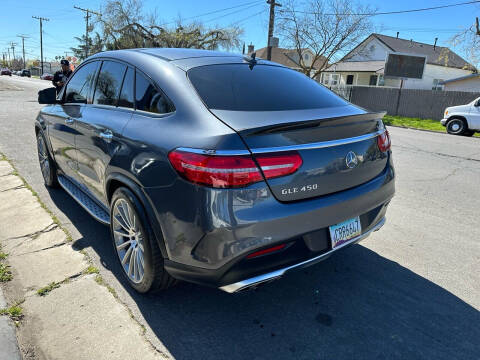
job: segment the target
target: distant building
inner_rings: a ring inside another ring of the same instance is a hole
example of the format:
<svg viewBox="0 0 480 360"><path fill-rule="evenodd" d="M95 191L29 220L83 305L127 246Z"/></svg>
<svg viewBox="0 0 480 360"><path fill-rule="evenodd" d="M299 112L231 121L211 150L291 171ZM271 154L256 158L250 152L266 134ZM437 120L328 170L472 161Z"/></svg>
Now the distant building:
<svg viewBox="0 0 480 360"><path fill-rule="evenodd" d="M286 49L273 46L272 49L272 54L271 61L276 62L283 65L298 71L301 71L300 62L300 56L297 49ZM306 48L305 49L301 49L301 53L304 63L307 67L311 66L314 59L314 53L310 49ZM254 51L257 57L264 59L268 59L267 58L268 47L261 48L255 51L253 45L249 45L248 50L248 54L251 55ZM323 58L317 60L313 67L315 70L321 67L325 61L325 58L321 57Z"/></svg>
<svg viewBox="0 0 480 360"><path fill-rule="evenodd" d="M446 80L470 75L475 69L474 67L454 52L447 48L379 34L371 34L339 62L327 68L321 75L320 81L326 86L333 87L353 85L362 86L380 86L399 87L401 80L394 78L384 78L384 65L388 53L399 53L422 56L426 56L427 60L422 79L410 79L404 80L403 88L438 90L443 88L442 83Z"/></svg>
<svg viewBox="0 0 480 360"><path fill-rule="evenodd" d="M455 91L476 92L480 92L480 74L476 73L468 75L461 77L455 78L444 81L440 84L443 86L445 91Z"/></svg>

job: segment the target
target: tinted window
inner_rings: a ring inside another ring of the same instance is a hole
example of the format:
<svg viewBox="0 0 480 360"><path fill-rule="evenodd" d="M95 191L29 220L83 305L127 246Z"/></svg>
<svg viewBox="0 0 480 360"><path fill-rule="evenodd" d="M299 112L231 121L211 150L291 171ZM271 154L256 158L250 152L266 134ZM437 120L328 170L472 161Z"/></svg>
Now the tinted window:
<svg viewBox="0 0 480 360"><path fill-rule="evenodd" d="M83 66L74 74L72 78L67 85L65 93L65 103L87 103L87 98L90 91L95 74L98 63L96 62L92 62Z"/></svg>
<svg viewBox="0 0 480 360"><path fill-rule="evenodd" d="M207 106L212 109L247 111L272 111L322 108L346 105L348 103L316 82L303 74L293 70L275 66L255 65L251 71L248 64L222 64L194 68L188 71L188 77Z"/></svg>
<svg viewBox="0 0 480 360"><path fill-rule="evenodd" d="M154 85L139 72L137 70L136 75L136 109L161 114L167 113L175 111L174 110L173 104L169 101L163 93L155 88Z"/></svg>
<svg viewBox="0 0 480 360"><path fill-rule="evenodd" d="M117 62L105 61L103 63L97 80L93 102L95 104L109 105L116 106L118 98L120 93L120 89L125 72L126 66Z"/></svg>
<svg viewBox="0 0 480 360"><path fill-rule="evenodd" d="M122 88L118 102L118 107L134 108L134 71L132 68L128 68L124 78Z"/></svg>

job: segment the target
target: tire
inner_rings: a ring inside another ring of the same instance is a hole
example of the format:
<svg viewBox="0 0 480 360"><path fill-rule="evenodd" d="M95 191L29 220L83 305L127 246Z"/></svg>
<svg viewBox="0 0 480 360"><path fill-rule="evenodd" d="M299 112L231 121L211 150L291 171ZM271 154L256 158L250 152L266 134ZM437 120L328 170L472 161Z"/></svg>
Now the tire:
<svg viewBox="0 0 480 360"><path fill-rule="evenodd" d="M449 120L446 125L446 129L449 134L458 135L462 135L468 131L468 126L465 120L457 118L452 118L454 119Z"/></svg>
<svg viewBox="0 0 480 360"><path fill-rule="evenodd" d="M122 270L123 274L129 283L131 287L140 293L146 293L155 290L164 290L172 286L176 283L176 279L170 276L164 268L164 264L162 255L156 239L150 225L143 206L136 196L127 187L120 187L113 193L110 209L110 226L113 248Z"/></svg>
<svg viewBox="0 0 480 360"><path fill-rule="evenodd" d="M59 186L58 182L57 173L57 167L48 150L46 143L45 138L42 132L37 133L37 149L39 161L40 168L43 176L45 185L48 187L55 188Z"/></svg>

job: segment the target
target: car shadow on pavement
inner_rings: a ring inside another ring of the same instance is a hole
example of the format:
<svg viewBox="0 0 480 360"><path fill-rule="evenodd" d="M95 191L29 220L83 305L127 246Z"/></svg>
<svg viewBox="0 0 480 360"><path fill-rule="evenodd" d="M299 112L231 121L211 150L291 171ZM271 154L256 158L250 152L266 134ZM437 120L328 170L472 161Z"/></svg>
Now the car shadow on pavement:
<svg viewBox="0 0 480 360"><path fill-rule="evenodd" d="M53 190L50 194L54 202L67 216L83 237L73 244L77 249L92 247L99 256L103 265L113 273L136 303L144 318L158 339L176 359L407 359L475 359L480 353L480 312L448 291L430 281L360 245L354 245L311 267L293 273L280 280L254 290L232 294L183 282L165 292L149 295L141 295L132 290L124 279L110 243L108 228L96 222L64 192Z"/></svg>

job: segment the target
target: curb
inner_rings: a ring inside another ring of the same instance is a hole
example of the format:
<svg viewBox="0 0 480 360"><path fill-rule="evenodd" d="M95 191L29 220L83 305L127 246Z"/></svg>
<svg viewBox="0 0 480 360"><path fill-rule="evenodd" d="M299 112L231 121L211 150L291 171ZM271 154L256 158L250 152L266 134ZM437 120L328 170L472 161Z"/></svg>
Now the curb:
<svg viewBox="0 0 480 360"><path fill-rule="evenodd" d="M445 132L431 130L418 128L402 126L394 125L384 125L387 127L391 127L398 128L415 130L420 131L432 133L438 134L449 135L451 135ZM480 140L480 137L478 137L472 136L471 138Z"/></svg>

